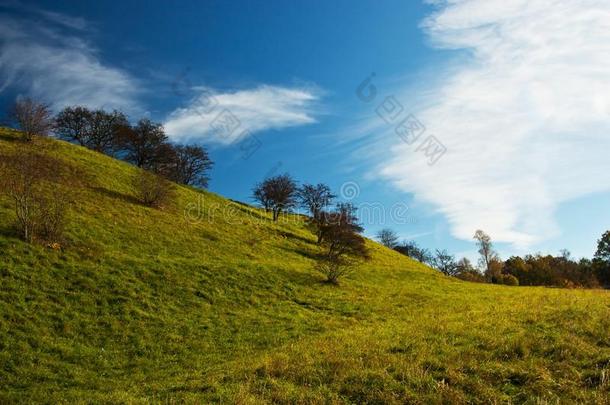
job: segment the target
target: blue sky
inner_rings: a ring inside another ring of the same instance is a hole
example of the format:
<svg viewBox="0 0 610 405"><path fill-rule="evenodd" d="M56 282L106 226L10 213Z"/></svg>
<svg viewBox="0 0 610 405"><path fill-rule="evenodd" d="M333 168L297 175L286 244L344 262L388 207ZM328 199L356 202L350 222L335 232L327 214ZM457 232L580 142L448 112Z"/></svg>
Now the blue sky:
<svg viewBox="0 0 610 405"><path fill-rule="evenodd" d="M441 248L473 258L476 254L471 237L479 227L493 236L502 257L529 252L555 253L566 247L576 256L592 256L597 239L610 223L609 147L610 143L610 35L607 28L608 1L503 0L441 0L423 4L417 1L207 2L86 2L76 1L22 2L0 1L0 99L3 109L19 94L43 99L56 109L72 104L123 109L133 121L145 116L164 123L172 140L208 145L216 163L209 189L231 198L248 201L252 185L268 174L288 172L302 182L325 182L360 208L368 236L382 227L393 227L404 239L413 239L429 249ZM217 127L221 113L232 125L223 131Z"/></svg>

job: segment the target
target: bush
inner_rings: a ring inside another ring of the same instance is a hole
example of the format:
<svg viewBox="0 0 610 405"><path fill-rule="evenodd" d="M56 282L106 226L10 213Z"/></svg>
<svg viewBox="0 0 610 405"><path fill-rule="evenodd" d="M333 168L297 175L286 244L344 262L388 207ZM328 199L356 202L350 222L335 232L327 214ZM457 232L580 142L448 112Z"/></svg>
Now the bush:
<svg viewBox="0 0 610 405"><path fill-rule="evenodd" d="M38 153L30 143L21 149L20 153L0 157L0 191L11 198L14 203L16 218L16 227L19 234L25 241L31 243L36 239L51 243L61 243L70 202L69 196L64 190L57 187L57 183L67 180L62 176L63 168L59 161L46 155Z"/></svg>
<svg viewBox="0 0 610 405"><path fill-rule="evenodd" d="M497 279L497 284L501 284L511 286L518 286L519 284L519 280L514 276L510 274L500 274Z"/></svg>
<svg viewBox="0 0 610 405"><path fill-rule="evenodd" d="M488 282L487 281L483 274L482 274L478 271L475 269L466 269L468 270L463 270L459 272L458 273L455 277L464 281L484 283Z"/></svg>
<svg viewBox="0 0 610 405"><path fill-rule="evenodd" d="M50 196L43 196L38 199L37 228L37 235L40 240L50 244L55 243L63 243L65 228L71 202L67 195L62 191L57 190L52 192Z"/></svg>
<svg viewBox="0 0 610 405"><path fill-rule="evenodd" d="M175 197L175 187L171 182L159 175L147 171L141 170L135 178L134 181L134 186L137 197L144 205L157 208L162 208L171 204Z"/></svg>

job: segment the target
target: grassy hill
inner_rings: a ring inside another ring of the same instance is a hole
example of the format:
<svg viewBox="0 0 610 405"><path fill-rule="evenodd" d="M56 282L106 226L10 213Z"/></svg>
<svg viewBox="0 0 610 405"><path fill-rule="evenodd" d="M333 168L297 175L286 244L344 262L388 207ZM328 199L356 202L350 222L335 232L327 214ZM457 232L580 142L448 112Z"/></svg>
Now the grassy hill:
<svg viewBox="0 0 610 405"><path fill-rule="evenodd" d="M508 287L467 283L452 279L371 241L372 259L339 286L327 285L313 267L317 247L301 216L286 216L276 225L265 212L207 192L180 187L176 204L161 211L138 204L131 187L135 167L66 142L38 139L39 147L85 173L83 185L66 191L76 195L65 242L60 251L19 241L11 227L14 216L10 200L0 198L0 402L172 403L176 402L283 403L488 403L492 401L520 403L610 403L610 293L606 291ZM16 133L2 128L0 132L0 153L20 147Z"/></svg>

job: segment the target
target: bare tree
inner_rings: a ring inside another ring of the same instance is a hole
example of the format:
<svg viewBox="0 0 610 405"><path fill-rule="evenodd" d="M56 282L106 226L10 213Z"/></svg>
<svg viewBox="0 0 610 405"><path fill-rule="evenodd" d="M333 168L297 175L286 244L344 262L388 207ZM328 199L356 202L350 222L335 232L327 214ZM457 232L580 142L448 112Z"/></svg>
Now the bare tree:
<svg viewBox="0 0 610 405"><path fill-rule="evenodd" d="M398 244L398 235L393 230L388 228L384 228L377 233L377 239L385 246L393 250Z"/></svg>
<svg viewBox="0 0 610 405"><path fill-rule="evenodd" d="M30 152L26 152L19 156L13 155L7 156L3 156L0 161L2 176L0 176L1 184L3 192L12 198L17 219L17 229L21 237L27 242L32 242L34 237L34 230L36 222L36 199L41 187L41 178L39 168L38 156Z"/></svg>
<svg viewBox="0 0 610 405"><path fill-rule="evenodd" d="M476 270L469 259L465 257L461 258L456 264L456 272L459 273L464 272L468 272L472 270Z"/></svg>
<svg viewBox="0 0 610 405"><path fill-rule="evenodd" d="M281 213L291 209L296 205L297 199L297 185L290 175L283 174L265 180L253 188L253 198L260 203L264 207L266 211L271 211L273 215L273 220L277 221Z"/></svg>
<svg viewBox="0 0 610 405"><path fill-rule="evenodd" d="M265 212L269 212L271 209L271 200L265 182L256 184L252 191L252 199L260 204L264 208Z"/></svg>
<svg viewBox="0 0 610 405"><path fill-rule="evenodd" d="M89 109L79 106L72 107L67 107L58 113L55 119L55 132L59 137L68 141L79 143L82 146L88 146L91 129L92 113Z"/></svg>
<svg viewBox="0 0 610 405"><path fill-rule="evenodd" d="M213 163L208 154L207 150L201 146L190 146L176 145L172 148L174 149L173 160L170 164L169 173L169 178L177 183L207 188L209 179L208 171L212 168Z"/></svg>
<svg viewBox="0 0 610 405"><path fill-rule="evenodd" d="M355 212L355 208L350 204L338 204L336 212L325 213L320 216L326 219L322 227L322 245L324 252L317 264L318 270L325 274L328 282L337 284L340 278L352 271L355 266L362 260L368 259L368 251L366 247L365 239L359 234L364 230L357 222Z"/></svg>
<svg viewBox="0 0 610 405"><path fill-rule="evenodd" d="M478 251L481 256L479 260L479 265L487 272L491 271L491 264L493 260L498 258L497 253L493 249L493 245L490 236L481 230L477 230L472 238L477 241Z"/></svg>
<svg viewBox="0 0 610 405"><path fill-rule="evenodd" d="M306 184L298 189L297 196L301 206L309 211L312 218L318 218L321 212L332 203L332 201L336 196L332 192L328 185L320 183L316 185Z"/></svg>
<svg viewBox="0 0 610 405"><path fill-rule="evenodd" d="M129 125L126 116L121 112L115 110L110 113L103 110L96 110L91 113L90 131L86 142L86 146L98 152L109 154L113 154L116 147L120 131Z"/></svg>
<svg viewBox="0 0 610 405"><path fill-rule="evenodd" d="M122 126L119 132L117 146L124 158L128 161L139 167L159 172L161 167L170 163L172 157L169 153L172 149L168 143L168 139L164 131L162 124L154 123L147 119L143 119L138 122L136 126Z"/></svg>
<svg viewBox="0 0 610 405"><path fill-rule="evenodd" d="M456 276L458 267L455 261L455 257L447 252L447 250L442 250L436 249L435 254L433 261L433 266L444 274L450 276Z"/></svg>
<svg viewBox="0 0 610 405"><path fill-rule="evenodd" d="M69 202L66 191L57 187L62 169L58 160L33 150L31 145L20 149L19 154L0 156L0 191L7 195L13 200L16 217L16 227L21 237L27 242L31 243L36 238L51 242L59 242L62 234Z"/></svg>
<svg viewBox="0 0 610 405"><path fill-rule="evenodd" d="M401 244L397 245L394 249L400 253L410 257L420 262L425 264L432 265L433 261L433 257L429 250L425 248L420 248L415 241L406 241Z"/></svg>
<svg viewBox="0 0 610 405"><path fill-rule="evenodd" d="M129 126L126 116L121 112L115 110L109 113L103 110L95 110L93 111L81 106L75 106L71 107L67 107L58 114L55 119L55 131L60 137L69 141L77 142L81 145L99 152L109 154L113 154L118 141L119 134L124 128Z"/></svg>
<svg viewBox="0 0 610 405"><path fill-rule="evenodd" d="M308 210L311 216L310 223L315 228L315 232L319 243L321 242L321 226L324 220L321 215L324 211L323 210L331 204L336 195L333 194L329 186L321 183L315 185L305 184L298 190L297 195L300 205L304 208Z"/></svg>
<svg viewBox="0 0 610 405"><path fill-rule="evenodd" d="M46 136L53 127L53 121L51 112L48 105L36 102L29 98L24 99L17 100L9 111L9 117L18 127L22 132L24 141L31 141L34 135Z"/></svg>
<svg viewBox="0 0 610 405"><path fill-rule="evenodd" d="M73 201L70 194L66 193L67 190L54 187L47 194L43 194L38 197L38 219L37 227L38 237L42 240L51 243L62 243L63 241L67 219L69 212L69 208Z"/></svg>

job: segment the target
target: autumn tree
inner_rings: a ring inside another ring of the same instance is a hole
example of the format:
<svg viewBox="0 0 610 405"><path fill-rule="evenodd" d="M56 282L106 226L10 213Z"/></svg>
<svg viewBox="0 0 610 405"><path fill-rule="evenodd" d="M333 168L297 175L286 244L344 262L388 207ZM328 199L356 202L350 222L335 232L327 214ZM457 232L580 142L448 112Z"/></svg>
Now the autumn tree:
<svg viewBox="0 0 610 405"><path fill-rule="evenodd" d="M492 261L498 258L498 254L494 251L492 242L490 236L481 230L477 230L473 237L476 241L478 248L478 252L480 255L479 264L483 269L484 271L488 272L492 271L491 266Z"/></svg>
<svg viewBox="0 0 610 405"><path fill-rule="evenodd" d="M24 141L31 141L34 135L39 135L44 136L48 134L53 127L53 120L51 111L48 105L34 101L29 98L17 100L13 105L9 111L9 117L18 127L22 132Z"/></svg>
<svg viewBox="0 0 610 405"><path fill-rule="evenodd" d="M484 283L486 280L484 276L473 266L469 259L464 257L456 263L456 272L455 277L465 281L478 282Z"/></svg>
<svg viewBox="0 0 610 405"><path fill-rule="evenodd" d="M492 283L497 284L503 284L504 274L504 262L501 261L498 256L492 256L487 264L487 269L484 270L484 274L487 280Z"/></svg>

